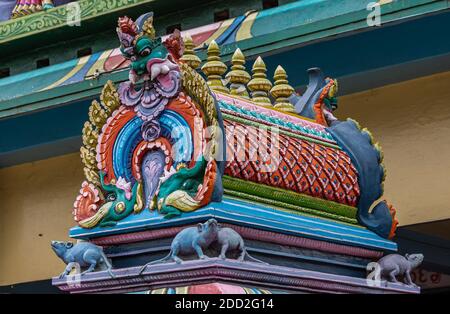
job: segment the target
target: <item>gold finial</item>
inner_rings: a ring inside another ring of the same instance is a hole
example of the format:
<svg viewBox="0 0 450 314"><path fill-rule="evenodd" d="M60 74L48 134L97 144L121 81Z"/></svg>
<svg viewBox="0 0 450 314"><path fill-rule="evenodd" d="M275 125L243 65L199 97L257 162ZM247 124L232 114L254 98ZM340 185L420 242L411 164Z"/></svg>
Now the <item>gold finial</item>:
<svg viewBox="0 0 450 314"><path fill-rule="evenodd" d="M274 87L269 91L275 100L275 108L280 109L287 112L295 112L294 106L289 102L287 98L294 92L294 88L288 84L287 75L286 71L279 65L276 69L274 73Z"/></svg>
<svg viewBox="0 0 450 314"><path fill-rule="evenodd" d="M246 84L250 81L251 77L249 73L246 71L245 64L245 57L241 50L237 48L234 53L231 60L231 71L226 75L226 79L228 79L231 84L230 87L230 94L240 96L245 98L249 98L249 95L247 91Z"/></svg>
<svg viewBox="0 0 450 314"><path fill-rule="evenodd" d="M271 102L268 96L268 93L272 87L272 83L267 79L266 73L267 69L265 64L261 57L258 57L253 65L252 70L253 77L251 81L247 85L251 92L252 100L265 106L271 107Z"/></svg>
<svg viewBox="0 0 450 314"><path fill-rule="evenodd" d="M193 69L197 69L201 63L201 62L200 58L196 55L195 50L194 52L195 45L191 36L189 34L184 37L184 43L185 47L183 56L179 59L181 60L187 64Z"/></svg>
<svg viewBox="0 0 450 314"><path fill-rule="evenodd" d="M156 33L153 24L153 15L146 19L142 27L142 33L148 35L151 39L155 39L156 35Z"/></svg>
<svg viewBox="0 0 450 314"><path fill-rule="evenodd" d="M217 43L213 39L209 45L207 51L207 62L203 65L201 69L207 77L207 82L209 86L212 90L228 93L229 92L228 88L224 86L222 79L222 75L227 71L227 66L221 61L220 54L220 49Z"/></svg>

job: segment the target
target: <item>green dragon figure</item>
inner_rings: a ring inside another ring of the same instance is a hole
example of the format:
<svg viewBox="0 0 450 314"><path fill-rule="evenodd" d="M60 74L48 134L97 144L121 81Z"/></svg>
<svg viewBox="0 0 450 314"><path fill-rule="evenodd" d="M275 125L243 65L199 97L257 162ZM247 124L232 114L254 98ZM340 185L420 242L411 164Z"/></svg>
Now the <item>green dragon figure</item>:
<svg viewBox="0 0 450 314"><path fill-rule="evenodd" d="M169 218L181 215L181 211L175 207L181 208L185 211L190 211L198 205L198 201L194 199L195 196L199 187L203 181L203 177L207 163L204 157L202 155L192 168L187 168L182 164L179 165L177 172L171 175L168 179L161 183L157 198L158 198L157 204L161 214L165 214L165 218Z"/></svg>
<svg viewBox="0 0 450 314"><path fill-rule="evenodd" d="M80 226L87 228L92 228L98 224L101 227L111 227L116 225L118 221L128 216L134 211L139 211L142 207L138 195L138 191L141 187L140 182L135 183L132 189L130 189L130 183L125 183L125 179L119 178L117 182L112 182L109 184L105 184L104 179L105 173L100 171L100 179L103 190L108 193L105 199L106 202L101 206L95 215L79 222Z"/></svg>

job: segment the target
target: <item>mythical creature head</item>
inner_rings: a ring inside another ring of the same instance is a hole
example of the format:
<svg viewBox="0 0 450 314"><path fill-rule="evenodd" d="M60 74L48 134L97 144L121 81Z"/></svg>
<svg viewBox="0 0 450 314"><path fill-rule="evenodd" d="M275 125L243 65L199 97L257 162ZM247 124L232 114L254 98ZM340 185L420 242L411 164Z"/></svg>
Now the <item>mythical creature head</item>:
<svg viewBox="0 0 450 314"><path fill-rule="evenodd" d="M100 171L100 178L102 190L107 195L100 197L88 197L88 193L98 195L99 191L91 184L89 185L83 184L81 192L74 205L74 213L79 225L85 228L92 228L99 224L101 226L114 226L118 220L122 219L134 211L139 212L142 208L141 202L138 198L137 191L139 187L139 183L135 183L131 188L131 183L119 176L117 182L113 181L109 184L104 183L104 173Z"/></svg>
<svg viewBox="0 0 450 314"><path fill-rule="evenodd" d="M295 106L296 112L300 115L311 119L320 124L327 126L331 126L337 119L332 112L337 109L337 101L338 83L336 79L325 77L319 68L308 69L309 77L309 82L308 87L302 96L294 94L289 97L289 101Z"/></svg>
<svg viewBox="0 0 450 314"><path fill-rule="evenodd" d="M141 119L148 122L143 124L142 135L148 141L153 141L160 133L160 127L158 123L154 122L164 109L170 99L178 95L181 85L181 77L179 67L177 63L183 52L184 46L179 31L176 31L163 42L160 37L156 38L153 26L153 13L148 13L141 16L134 22L131 18L125 17L119 19L117 31L121 46L120 47L123 56L131 61L129 76L129 81L121 84L119 91L121 102L127 106L134 107L137 114ZM143 81L143 86L137 89L135 85Z"/></svg>
<svg viewBox="0 0 450 314"><path fill-rule="evenodd" d="M316 113L317 114L316 119L323 124L329 126L338 119L331 113L337 109L337 99L336 95L338 91L338 83L336 79L326 78L325 81L325 86L323 90L321 95L319 96L319 100L316 104L318 107Z"/></svg>

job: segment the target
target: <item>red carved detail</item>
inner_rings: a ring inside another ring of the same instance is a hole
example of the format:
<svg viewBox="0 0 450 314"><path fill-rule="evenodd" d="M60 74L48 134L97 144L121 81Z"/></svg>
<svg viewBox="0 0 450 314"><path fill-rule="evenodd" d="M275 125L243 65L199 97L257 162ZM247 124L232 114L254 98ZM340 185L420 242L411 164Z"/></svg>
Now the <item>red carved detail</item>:
<svg viewBox="0 0 450 314"><path fill-rule="evenodd" d="M210 160L207 165L203 182L194 198L195 199L200 202L199 206L201 207L206 205L210 202L214 188L214 183L215 185L217 174L217 165L215 160Z"/></svg>
<svg viewBox="0 0 450 314"><path fill-rule="evenodd" d="M180 59L184 52L184 43L179 30L175 29L173 33L164 41L164 45L170 53L176 63Z"/></svg>
<svg viewBox="0 0 450 314"><path fill-rule="evenodd" d="M396 208L392 205L388 205L390 213L392 218L392 222L391 229L389 234L388 239L392 239L395 235L395 232L397 228L399 222L398 221L396 218Z"/></svg>
<svg viewBox="0 0 450 314"><path fill-rule="evenodd" d="M122 106L117 110L108 118L107 123L103 126L101 134L99 135L97 149L97 157L98 167L100 171L104 171L106 173L105 178L105 184L109 184L112 179L116 179L114 174L112 157L113 153L114 143L120 131L125 124L135 116L135 112L129 109L124 106Z"/></svg>
<svg viewBox="0 0 450 314"><path fill-rule="evenodd" d="M118 26L122 32L130 35L133 36L137 35L138 31L137 27L132 19L126 16L122 17L121 16L118 20Z"/></svg>
<svg viewBox="0 0 450 314"><path fill-rule="evenodd" d="M279 139L273 141L271 132L261 133L258 129L225 119L224 124L226 130L227 154L227 163L224 174L237 178L285 189L352 206L356 206L360 192L357 180L357 172L349 157L344 151L281 134L272 134ZM269 168L275 166L274 170Z"/></svg>
<svg viewBox="0 0 450 314"><path fill-rule="evenodd" d="M99 190L92 184L85 181L81 185L80 193L77 197L73 205L73 209L72 213L76 222L78 222L93 216L98 210L102 201L102 196Z"/></svg>

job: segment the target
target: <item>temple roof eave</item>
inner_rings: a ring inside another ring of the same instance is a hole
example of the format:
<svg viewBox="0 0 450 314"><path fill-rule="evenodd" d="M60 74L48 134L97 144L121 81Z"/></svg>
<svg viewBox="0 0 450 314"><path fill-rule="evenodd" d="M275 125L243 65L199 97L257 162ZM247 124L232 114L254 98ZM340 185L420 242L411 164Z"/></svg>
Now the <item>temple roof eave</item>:
<svg viewBox="0 0 450 314"><path fill-rule="evenodd" d="M181 265L173 262L151 265L140 275L141 266L111 270L116 277L112 279L107 272L98 272L85 274L79 283L74 284L65 278L61 279L56 277L52 281L53 285L64 291L73 293L124 292L129 292L168 287L185 286L219 281L233 284L257 286L265 288L285 289L290 292L353 293L367 293L374 294L401 293L416 294L420 293L420 288L408 286L400 283L380 282L380 285L370 285L366 279L325 273L282 266L268 265L252 262L241 262L234 260L223 260L219 258L211 258L204 260L185 261Z"/></svg>

